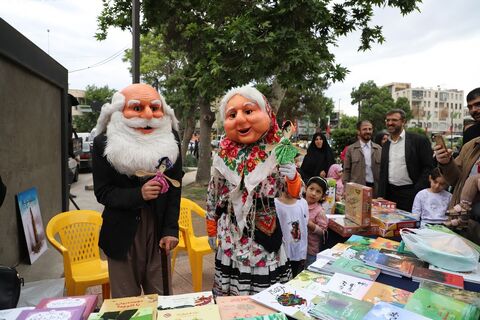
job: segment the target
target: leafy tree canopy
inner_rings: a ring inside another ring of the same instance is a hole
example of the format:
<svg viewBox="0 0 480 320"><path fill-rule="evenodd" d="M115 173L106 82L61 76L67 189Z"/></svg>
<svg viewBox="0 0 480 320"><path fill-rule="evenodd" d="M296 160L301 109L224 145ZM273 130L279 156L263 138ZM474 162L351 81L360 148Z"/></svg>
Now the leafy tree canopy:
<svg viewBox="0 0 480 320"><path fill-rule="evenodd" d="M354 87L351 92L352 104L357 104L359 109L359 120L369 120L373 125L375 132L385 129L385 115L389 110L397 108L404 110L406 114L407 121L412 118L412 114L408 100L405 98L398 98L395 102L387 88L377 86L374 81L369 81L361 83L358 89Z"/></svg>
<svg viewBox="0 0 480 320"><path fill-rule="evenodd" d="M88 85L85 90L85 99L87 104L91 106L94 104L102 105L107 102L110 101L112 96L116 91L115 89L111 89L106 85L102 87L98 87L94 85ZM86 112L81 115L73 117L73 126L77 132L90 132L96 125L97 120L100 112L92 110L92 112Z"/></svg>

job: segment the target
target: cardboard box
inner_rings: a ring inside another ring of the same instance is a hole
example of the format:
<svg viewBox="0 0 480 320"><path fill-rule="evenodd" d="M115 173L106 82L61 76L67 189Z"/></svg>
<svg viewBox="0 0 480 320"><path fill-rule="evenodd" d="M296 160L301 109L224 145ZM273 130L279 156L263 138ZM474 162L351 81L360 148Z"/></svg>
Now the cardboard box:
<svg viewBox="0 0 480 320"><path fill-rule="evenodd" d="M348 219L363 227L364 226L369 226L371 222L371 214L372 192L372 188L355 183L346 183L345 202L345 214Z"/></svg>
<svg viewBox="0 0 480 320"><path fill-rule="evenodd" d="M376 235L378 234L378 225L374 224L364 227L360 226L346 218L342 219L329 219L329 223L328 225L330 229L343 237L349 237L354 234L359 235L365 236ZM344 217L343 215L340 217Z"/></svg>
<svg viewBox="0 0 480 320"><path fill-rule="evenodd" d="M396 203L388 200L382 199L372 199L372 213L377 212L394 212L396 208Z"/></svg>
<svg viewBox="0 0 480 320"><path fill-rule="evenodd" d="M403 228L418 228L420 225L420 221L410 216L409 216L395 212L390 213L386 212L380 213L372 213L371 220L380 226L378 227L387 231L390 230L399 230Z"/></svg>
<svg viewBox="0 0 480 320"><path fill-rule="evenodd" d="M386 238L393 237L399 237L400 235L400 230L387 230L380 228L378 228L378 236L383 237L388 237Z"/></svg>

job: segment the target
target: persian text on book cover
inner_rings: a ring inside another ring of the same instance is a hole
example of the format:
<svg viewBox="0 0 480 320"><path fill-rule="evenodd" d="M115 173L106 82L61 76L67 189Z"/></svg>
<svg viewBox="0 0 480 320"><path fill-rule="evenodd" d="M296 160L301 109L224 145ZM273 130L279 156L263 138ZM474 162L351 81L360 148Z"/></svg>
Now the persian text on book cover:
<svg viewBox="0 0 480 320"><path fill-rule="evenodd" d="M47 245L39 203L37 190L36 188L32 188L17 194L17 200L24 231L30 262L33 263L47 250Z"/></svg>

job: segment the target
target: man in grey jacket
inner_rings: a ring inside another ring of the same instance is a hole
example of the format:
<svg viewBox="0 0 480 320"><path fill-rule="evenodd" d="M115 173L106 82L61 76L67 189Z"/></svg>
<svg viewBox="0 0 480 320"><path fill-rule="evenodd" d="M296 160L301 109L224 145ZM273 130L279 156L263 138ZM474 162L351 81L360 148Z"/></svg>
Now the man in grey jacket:
<svg viewBox="0 0 480 320"><path fill-rule="evenodd" d="M373 131L373 127L371 122L367 120L357 122L357 134L358 140L354 143L348 146L344 162L343 175L343 179L344 183L353 182L372 187L374 191L374 196L376 196L376 191L378 187L379 174L380 170L381 152L381 146L371 141Z"/></svg>

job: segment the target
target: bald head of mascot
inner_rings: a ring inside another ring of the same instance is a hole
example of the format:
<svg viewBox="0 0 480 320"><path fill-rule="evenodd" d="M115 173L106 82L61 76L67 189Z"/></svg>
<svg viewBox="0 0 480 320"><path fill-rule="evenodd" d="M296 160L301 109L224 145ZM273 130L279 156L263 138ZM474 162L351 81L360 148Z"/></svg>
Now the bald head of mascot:
<svg viewBox="0 0 480 320"><path fill-rule="evenodd" d="M130 176L134 175L137 170L143 170L154 172L159 159L166 157L174 164L179 154L178 146L172 129L178 131L178 122L171 107L167 105L165 100L152 86L145 84L132 84L113 95L111 104L105 104L102 108L95 132L97 135L105 133L107 140L104 154L113 167L120 173Z"/></svg>

